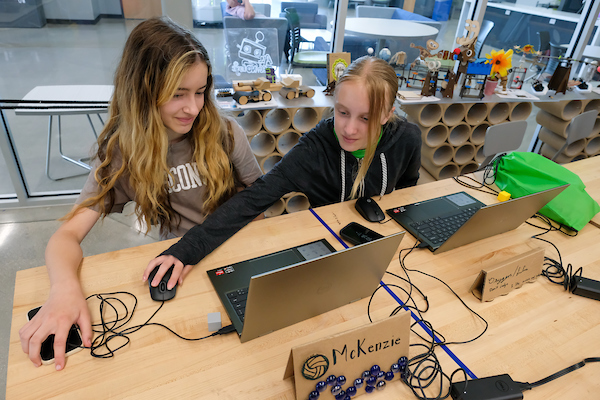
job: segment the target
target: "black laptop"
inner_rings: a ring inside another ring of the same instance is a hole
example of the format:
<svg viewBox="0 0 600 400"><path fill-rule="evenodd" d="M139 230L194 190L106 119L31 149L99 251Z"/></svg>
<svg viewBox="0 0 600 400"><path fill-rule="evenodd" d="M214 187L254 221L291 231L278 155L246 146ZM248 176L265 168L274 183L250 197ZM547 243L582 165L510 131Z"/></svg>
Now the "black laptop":
<svg viewBox="0 0 600 400"><path fill-rule="evenodd" d="M385 210L391 217L436 254L515 229L532 216L565 189L568 184L554 188L490 205L486 205L464 192L456 193L407 205L397 207Z"/></svg>

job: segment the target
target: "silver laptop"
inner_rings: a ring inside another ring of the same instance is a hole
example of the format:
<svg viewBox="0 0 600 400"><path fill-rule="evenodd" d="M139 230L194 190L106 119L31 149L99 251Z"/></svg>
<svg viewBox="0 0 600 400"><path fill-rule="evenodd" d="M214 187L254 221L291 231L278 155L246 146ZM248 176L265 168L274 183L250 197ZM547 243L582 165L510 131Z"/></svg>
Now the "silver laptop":
<svg viewBox="0 0 600 400"><path fill-rule="evenodd" d="M322 240L242 262L207 271L208 275L224 306L234 326L244 342L302 321L360 299L370 296L379 284L401 242L404 232L400 232L374 241L336 252L326 240ZM268 269L264 272L253 273L258 269Z"/></svg>

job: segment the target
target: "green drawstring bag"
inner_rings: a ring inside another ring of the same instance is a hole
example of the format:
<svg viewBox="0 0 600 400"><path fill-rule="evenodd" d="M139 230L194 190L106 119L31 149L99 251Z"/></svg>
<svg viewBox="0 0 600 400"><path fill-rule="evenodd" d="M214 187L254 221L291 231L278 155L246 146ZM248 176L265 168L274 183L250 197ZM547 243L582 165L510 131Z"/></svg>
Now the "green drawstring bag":
<svg viewBox="0 0 600 400"><path fill-rule="evenodd" d="M539 211L543 215L578 232L600 211L600 206L585 190L585 185L577 175L558 164L538 154L527 152L513 152L496 160L496 184L500 189L509 192L512 198L516 198L556 187L568 183L568 187Z"/></svg>

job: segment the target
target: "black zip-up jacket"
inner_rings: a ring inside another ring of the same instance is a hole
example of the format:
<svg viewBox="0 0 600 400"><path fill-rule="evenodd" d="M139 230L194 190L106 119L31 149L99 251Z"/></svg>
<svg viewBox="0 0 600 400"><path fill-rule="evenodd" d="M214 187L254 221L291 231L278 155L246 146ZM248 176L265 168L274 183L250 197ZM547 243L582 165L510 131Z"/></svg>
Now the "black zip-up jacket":
<svg viewBox="0 0 600 400"><path fill-rule="evenodd" d="M238 193L222 205L201 224L194 226L176 243L160 255L173 255L185 265L194 265L283 196L290 192L300 192L306 195L312 207L317 207L342 201L349 198L354 179L358 171L359 161L350 153L343 150L334 134L334 123L332 118L320 122L316 127L301 137L299 141L272 170L257 180L249 187ZM419 177L421 137L419 129L414 125L402 119L396 118L383 126L383 133L364 181L364 195L369 197L386 194L398 189L415 185Z"/></svg>

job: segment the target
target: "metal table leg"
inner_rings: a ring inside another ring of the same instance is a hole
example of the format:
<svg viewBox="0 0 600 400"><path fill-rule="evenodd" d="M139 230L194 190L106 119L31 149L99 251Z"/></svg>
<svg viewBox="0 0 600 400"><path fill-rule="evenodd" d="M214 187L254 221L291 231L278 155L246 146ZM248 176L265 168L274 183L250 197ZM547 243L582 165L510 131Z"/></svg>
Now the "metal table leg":
<svg viewBox="0 0 600 400"><path fill-rule="evenodd" d="M81 173L58 178L53 178L50 174L50 161L51 149L52 127L53 116L49 115L49 120L47 144L46 161L46 176L53 181L57 181L65 178L83 175L88 173L91 169L91 166L84 161L89 161L90 157L84 157L77 160L65 155L62 150L61 116L58 114L58 145L61 158L78 166L85 169L86 172ZM98 136L89 114L86 114L96 140ZM104 123L99 113L97 114L102 124Z"/></svg>

